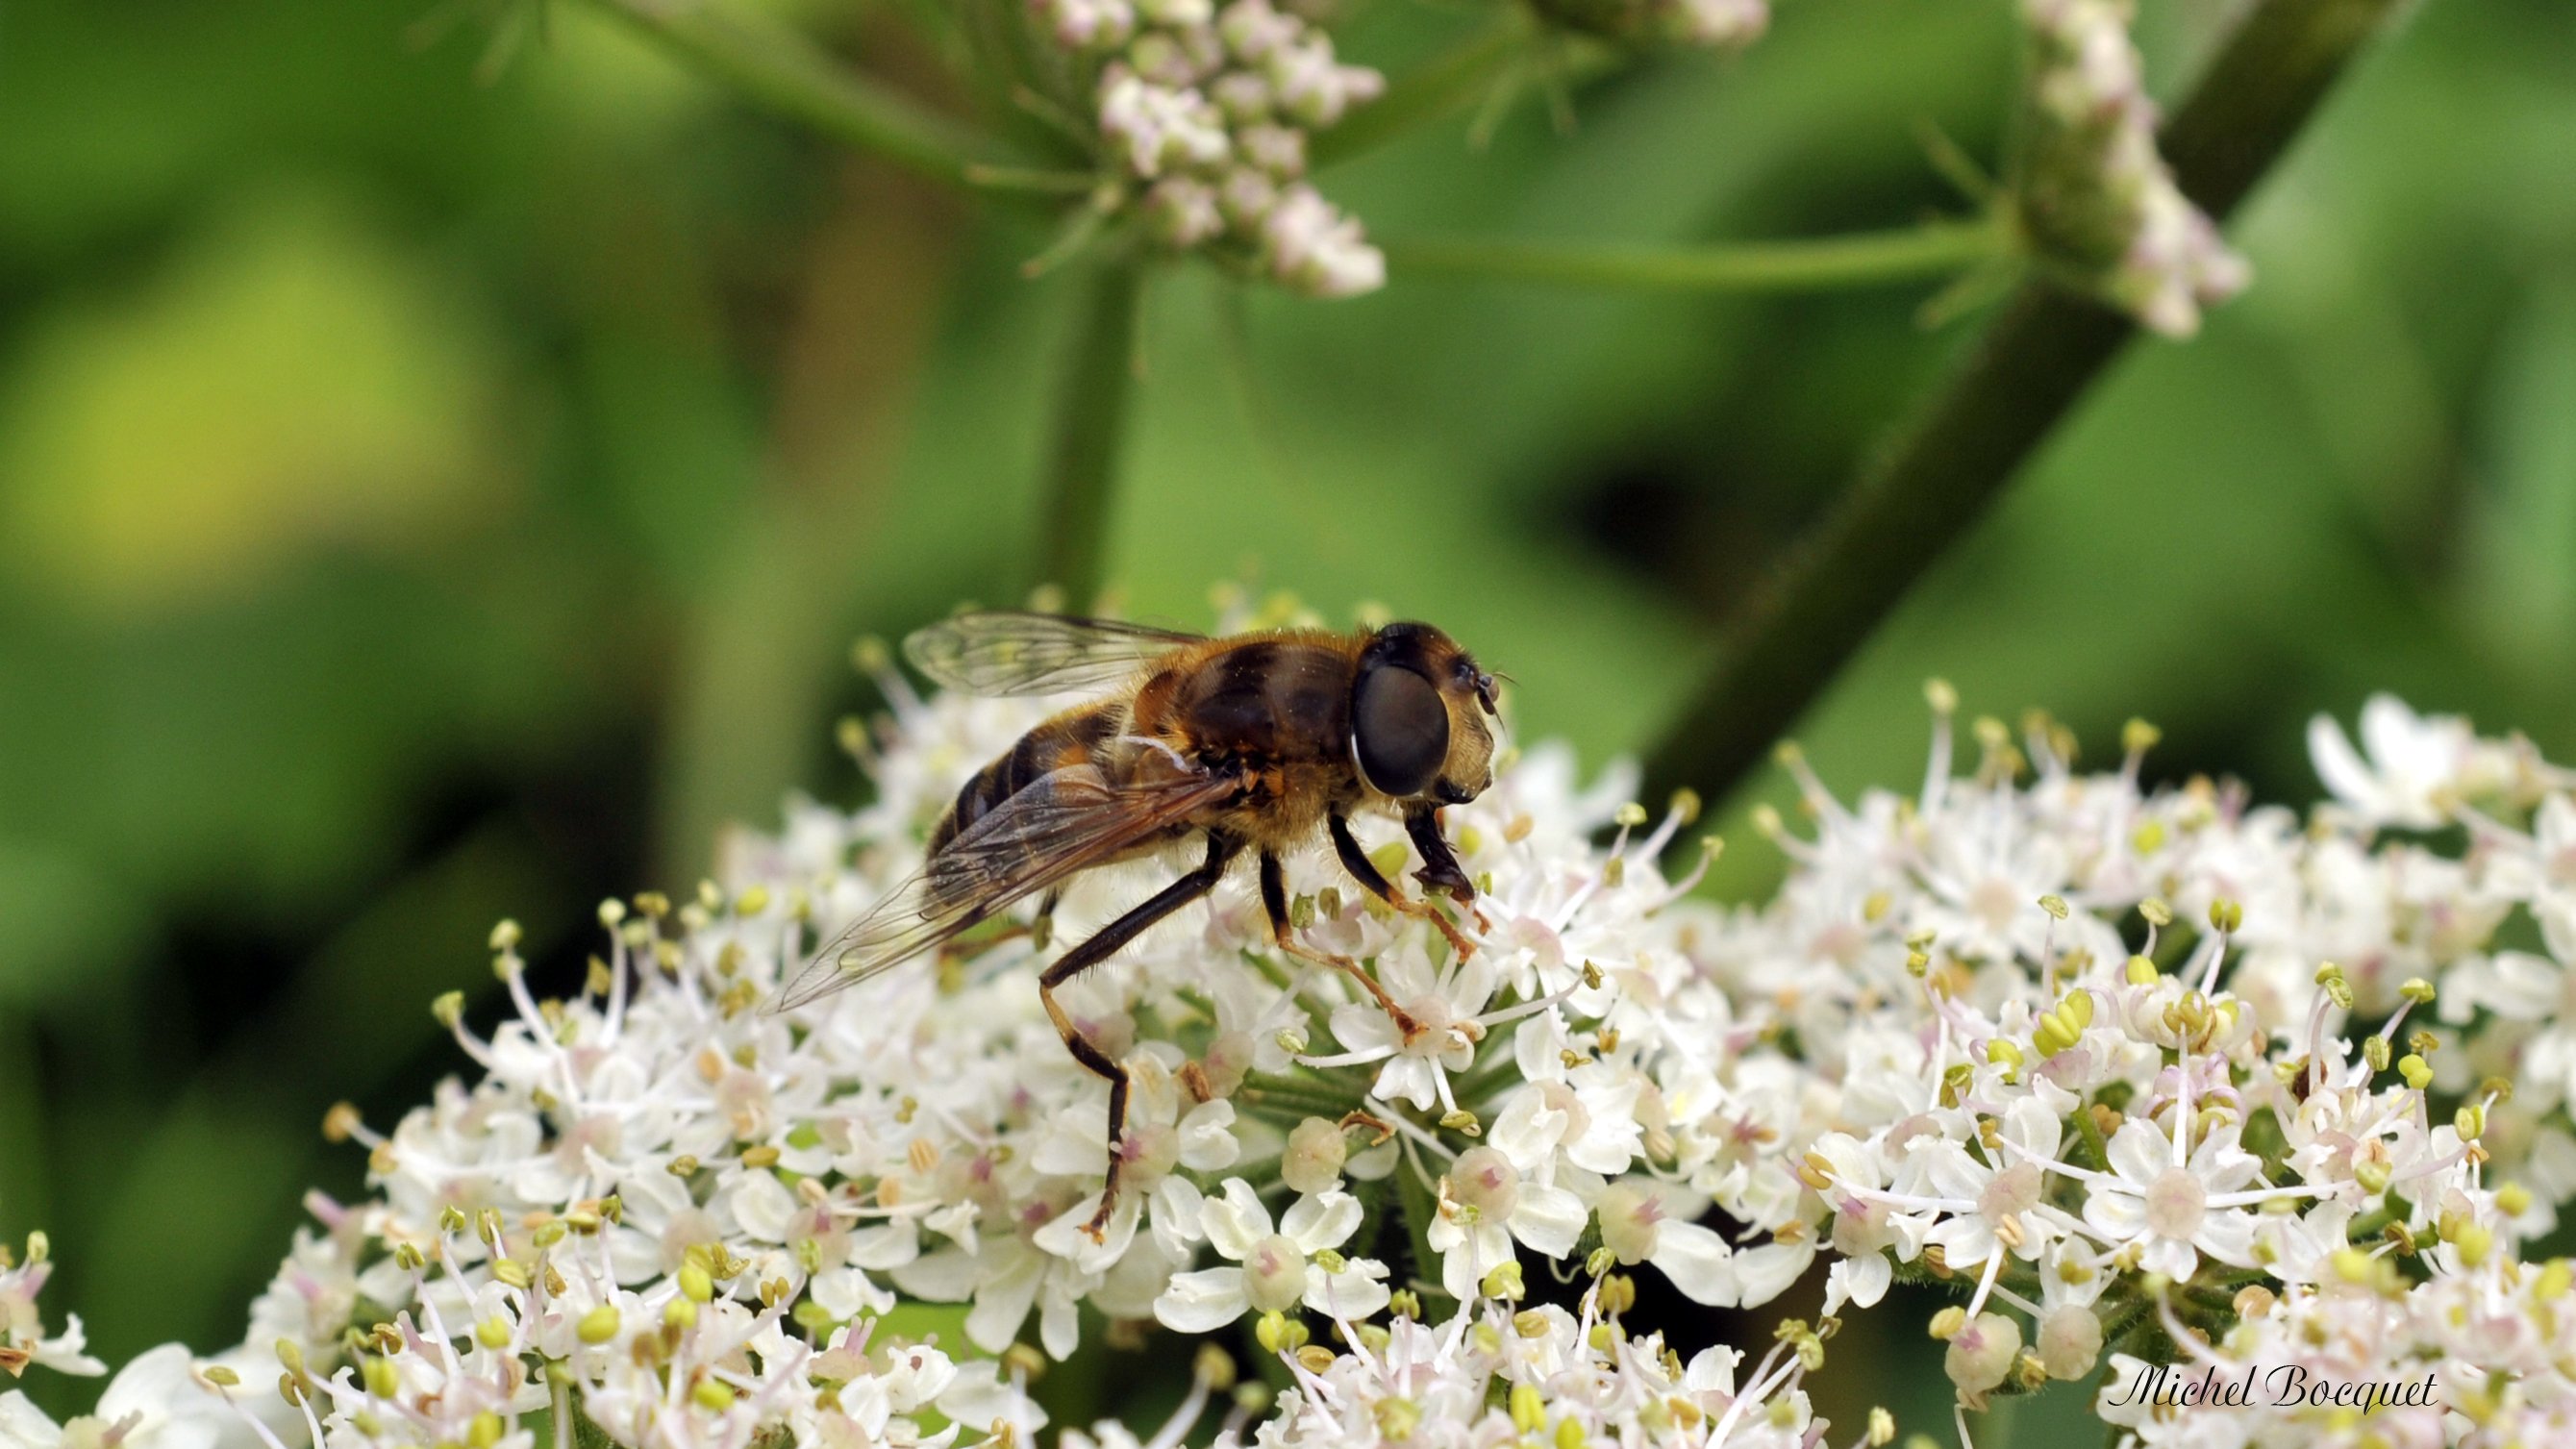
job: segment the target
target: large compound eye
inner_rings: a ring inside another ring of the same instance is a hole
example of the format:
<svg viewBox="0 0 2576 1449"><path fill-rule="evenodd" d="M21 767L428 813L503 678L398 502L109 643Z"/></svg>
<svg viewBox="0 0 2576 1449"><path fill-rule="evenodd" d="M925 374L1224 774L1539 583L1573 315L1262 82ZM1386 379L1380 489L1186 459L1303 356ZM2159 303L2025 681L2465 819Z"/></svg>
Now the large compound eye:
<svg viewBox="0 0 2576 1449"><path fill-rule="evenodd" d="M1430 785L1448 756L1449 712L1437 689L1421 675L1396 663L1373 663L1363 670L1353 694L1353 744L1356 761L1368 784L1387 795L1400 798L1419 795Z"/></svg>

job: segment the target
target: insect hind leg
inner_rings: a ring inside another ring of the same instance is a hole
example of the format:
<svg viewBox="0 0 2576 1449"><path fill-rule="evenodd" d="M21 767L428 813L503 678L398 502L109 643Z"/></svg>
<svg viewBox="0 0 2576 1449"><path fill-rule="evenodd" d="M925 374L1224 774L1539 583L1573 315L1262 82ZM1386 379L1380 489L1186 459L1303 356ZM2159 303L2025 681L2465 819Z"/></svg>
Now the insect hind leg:
<svg viewBox="0 0 2576 1449"><path fill-rule="evenodd" d="M1102 1241L1116 1204L1124 1158L1125 1121L1130 1082L1124 1066L1082 1034L1056 997L1054 990L1114 954L1150 926L1191 901L1207 894L1218 882L1239 845L1211 831L1206 862L1069 950L1043 973L1038 984L1042 1003L1068 1050L1080 1064L1109 1083L1106 1177L1099 1209L1081 1230L1095 1242Z"/></svg>

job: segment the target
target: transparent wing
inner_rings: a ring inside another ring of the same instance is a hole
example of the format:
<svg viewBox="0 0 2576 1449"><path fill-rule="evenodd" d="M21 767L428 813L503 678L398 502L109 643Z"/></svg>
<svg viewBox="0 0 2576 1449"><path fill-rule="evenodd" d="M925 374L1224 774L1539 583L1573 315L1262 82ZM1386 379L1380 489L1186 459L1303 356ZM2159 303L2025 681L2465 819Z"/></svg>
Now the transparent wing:
<svg viewBox="0 0 2576 1449"><path fill-rule="evenodd" d="M1144 663L1204 637L1128 623L1016 611L983 611L959 615L914 633L905 641L904 654L916 668L946 687L980 695L1031 695L1099 689L1125 679Z"/></svg>
<svg viewBox="0 0 2576 1449"><path fill-rule="evenodd" d="M1009 906L1186 819L1236 790L1231 778L1165 764L1158 756L1159 774L1140 782L1116 786L1094 764L1066 767L1041 778L977 821L869 912L822 947L780 995L772 1010L793 1009L858 983L926 952Z"/></svg>

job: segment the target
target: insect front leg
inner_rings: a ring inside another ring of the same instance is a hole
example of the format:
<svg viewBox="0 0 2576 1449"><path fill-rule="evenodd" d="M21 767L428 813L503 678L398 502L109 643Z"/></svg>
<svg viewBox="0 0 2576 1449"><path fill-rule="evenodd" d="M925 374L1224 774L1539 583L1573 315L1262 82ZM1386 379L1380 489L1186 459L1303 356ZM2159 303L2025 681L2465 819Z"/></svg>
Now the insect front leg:
<svg viewBox="0 0 2576 1449"><path fill-rule="evenodd" d="M1240 845L1211 831L1206 862L1076 945L1045 971L1038 982L1043 1005L1069 1051L1080 1064L1109 1083L1108 1156L1102 1200L1091 1220L1081 1229L1096 1242L1102 1241L1115 1206L1124 1158L1124 1130L1130 1077L1122 1065L1081 1033L1054 994L1055 989L1108 958L1157 921L1208 892L1217 884Z"/></svg>
<svg viewBox="0 0 2576 1449"><path fill-rule="evenodd" d="M1413 901L1375 867L1351 833L1346 818L1336 814L1329 817L1328 830L1338 857L1345 870L1364 888L1402 914L1427 920L1442 932L1462 961L1472 956L1476 945L1430 903ZM1479 915L1480 929L1485 924Z"/></svg>
<svg viewBox="0 0 2576 1449"><path fill-rule="evenodd" d="M1480 930L1490 930L1490 925L1474 904L1476 893L1474 885L1456 859L1440 829L1437 808L1423 807L1409 811L1405 818L1407 832L1425 861L1424 868L1415 875L1427 890L1442 890L1475 917Z"/></svg>
<svg viewBox="0 0 2576 1449"><path fill-rule="evenodd" d="M1401 1034L1409 1039L1421 1029L1418 1022L1397 1003L1369 973L1350 957L1316 950L1297 939L1290 918L1283 868L1277 855L1265 850L1260 857L1260 891L1276 944L1292 956L1346 973L1359 983L1389 1016Z"/></svg>

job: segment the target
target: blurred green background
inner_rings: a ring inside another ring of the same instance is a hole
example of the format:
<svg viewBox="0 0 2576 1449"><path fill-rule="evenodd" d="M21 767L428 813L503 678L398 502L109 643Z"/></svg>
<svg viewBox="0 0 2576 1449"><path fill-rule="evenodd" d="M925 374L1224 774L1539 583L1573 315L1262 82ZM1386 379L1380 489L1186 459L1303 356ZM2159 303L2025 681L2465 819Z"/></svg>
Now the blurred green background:
<svg viewBox="0 0 2576 1449"><path fill-rule="evenodd" d="M1038 454L1077 275L1016 276L1047 236L759 117L575 5L488 79L479 24L425 25L418 6L279 0L101 6L42 0L0 11L0 972L0 1236L48 1226L63 1266L48 1305L80 1312L111 1361L168 1338L227 1343L297 1220L299 1184L355 1192L361 1163L315 1130L337 1097L388 1121L456 1062L424 1010L439 989L487 987L482 935L505 912L563 964L599 896L694 881L722 821L767 822L787 789L854 797L830 722L873 701L846 663L852 636L899 633L964 601L1015 602L1033 580ZM1799 734L1838 788L1919 771L1924 676L1947 675L1977 712L2050 706L2104 754L2131 713L2165 726L2160 772L2231 771L2271 798L2310 799L2302 725L2384 686L2576 756L2576 33L2562 0L2436 0L2365 60L2243 218L2257 282L2193 343L2135 349L1999 508L1851 665ZM1336 618L1363 600L1440 621L1514 676L1520 733L1571 737L1595 763L1655 740L1744 596L1977 324L1917 328L1924 287L1788 300L1588 296L1426 280L1348 304L1307 304L1183 270L1156 278L1111 568L1131 611L1198 621L1213 581L1292 590ZM1923 162L1921 120L1993 157L2017 63L2005 0L1784 0L1773 35L1737 59L1669 58L1586 87L1568 135L1525 106L1476 152L1461 121L1421 132L1325 179L1374 232L1681 241L1894 226L1956 202ZM1465 35L1476 13L1376 0L1344 32L1344 53L1397 71ZM816 0L797 23L933 96L936 66L878 6ZM2148 0L2140 28L2158 94L2175 94L2225 15L2213 0ZM1743 831L1716 888L1747 895L1777 874L1777 855ZM90 1388L30 1381L58 1409Z"/></svg>

